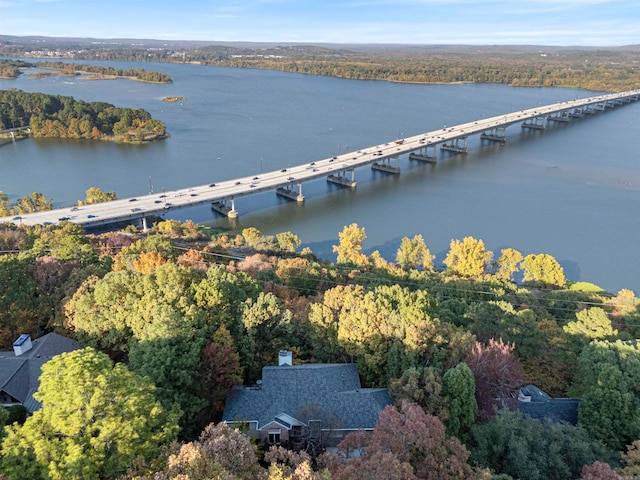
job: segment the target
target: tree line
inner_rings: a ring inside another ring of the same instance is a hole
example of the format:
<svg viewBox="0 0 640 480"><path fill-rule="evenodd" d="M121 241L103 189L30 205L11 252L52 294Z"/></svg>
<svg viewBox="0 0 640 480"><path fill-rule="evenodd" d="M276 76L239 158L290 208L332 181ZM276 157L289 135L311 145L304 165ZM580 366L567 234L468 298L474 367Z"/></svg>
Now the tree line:
<svg viewBox="0 0 640 480"><path fill-rule="evenodd" d="M631 290L610 294L591 284L569 282L557 261L548 254L523 255L513 249L503 249L497 258L476 238L453 239L443 265L437 266L422 235L403 239L392 262L377 253L363 254L366 231L354 223L338 233L335 263L318 260L291 231L268 237L253 227L233 233L216 233L192 223L169 220L157 223L148 235L140 236L134 229L91 236L71 222L45 226L0 226L0 251L13 252L0 256L0 344L7 349L18 334L54 331L77 339L85 349L55 358L44 372L37 398L44 405L36 415L7 427L0 455L0 470L10 479L23 478L26 462L32 478L210 478L232 473L236 478L420 478L489 478L538 479L592 478L593 472L615 478L614 468L629 474L640 466L640 395L635 387L640 382L639 303ZM251 384L260 378L262 366L276 364L280 349L292 350L296 362L357 362L363 385L388 386L397 405L385 410L372 437L347 436L337 454L312 459L277 450L261 453L244 437L218 422L229 387L239 383ZM493 401L530 382L557 397L580 396L579 425L541 423L513 412L497 416ZM238 451L246 452L241 465L228 463ZM129 426L135 426L137 440L132 445ZM87 192L87 200L104 196Z"/></svg>
<svg viewBox="0 0 640 480"><path fill-rule="evenodd" d="M97 78L101 76L129 78L141 81L157 83L172 83L173 81L170 76L160 72L141 69L126 69L104 66L61 62L46 61L48 62L36 62L31 65L35 67L54 69L69 75L75 75L79 73L88 73L92 74Z"/></svg>
<svg viewBox="0 0 640 480"><path fill-rule="evenodd" d="M454 46L372 46L331 48L308 45L292 45L255 47L224 45L185 46L179 45L148 48L112 47L85 45L81 49L73 51L74 58L148 62L146 61L180 63L187 62L243 68L259 68L315 75L323 75L351 79L382 80L398 82L439 83L471 82L480 83L496 83L515 86L554 86L585 89L597 91L622 91L636 89L640 79L640 73L636 67L640 53L631 47L614 49L601 48L517 47L482 46L476 47ZM8 56L21 56L32 50L32 46L7 45L0 48L0 52Z"/></svg>
<svg viewBox="0 0 640 480"><path fill-rule="evenodd" d="M29 93L16 89L0 90L0 130L21 127L30 127L33 137L44 137L115 140L124 142L143 141L165 138L167 133L163 122L152 118L146 110L133 108L120 108L104 102L86 102L72 97L39 93Z"/></svg>

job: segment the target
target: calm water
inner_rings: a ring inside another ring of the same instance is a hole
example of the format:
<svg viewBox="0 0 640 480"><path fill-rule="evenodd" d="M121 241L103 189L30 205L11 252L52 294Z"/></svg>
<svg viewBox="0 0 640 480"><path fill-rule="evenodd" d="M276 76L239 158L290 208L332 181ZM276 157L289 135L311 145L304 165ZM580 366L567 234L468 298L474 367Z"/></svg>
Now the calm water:
<svg viewBox="0 0 640 480"><path fill-rule="evenodd" d="M172 85L154 85L128 81L88 81L66 78L0 80L0 89L12 88L72 96L88 101L104 101L120 106L144 108L166 123L171 139L142 147L80 141L28 140L0 148L0 189L13 198L38 190L54 200L57 207L83 199L87 187L94 186L128 196L208 183L302 163L462 122L564 100L593 96L594 92L565 89L518 88L490 85L407 85L382 82L344 80L263 71L162 64L110 64L163 71L175 79ZM432 166L401 159L402 175L388 176L362 168L356 172L357 190L344 190L320 181L304 184L305 205L290 203L267 193L239 199L235 204L241 215L235 227L257 226L265 235L291 230L320 257L334 259L331 248L343 226L355 222L367 230L366 253L378 249L387 260L393 260L402 237L421 233L440 265L452 239L470 235L481 239L496 253L507 246L528 253L549 253L560 261L571 281L590 281L614 292L626 287L640 293L640 258L637 243L640 232L640 134L640 104L635 103L541 132L522 132L519 126L509 127L507 145L481 144L477 137L469 138L469 153L463 157L439 153L439 164ZM175 217L228 228L230 220L214 216L205 206L177 212ZM160 101L167 95L187 96L187 101L171 104Z"/></svg>

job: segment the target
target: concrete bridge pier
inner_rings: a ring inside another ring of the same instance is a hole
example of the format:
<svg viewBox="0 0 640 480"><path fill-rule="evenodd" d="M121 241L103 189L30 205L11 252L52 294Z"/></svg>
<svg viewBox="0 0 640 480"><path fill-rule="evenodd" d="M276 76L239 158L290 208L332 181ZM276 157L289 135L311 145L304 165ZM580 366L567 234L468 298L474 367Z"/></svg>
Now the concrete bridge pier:
<svg viewBox="0 0 640 480"><path fill-rule="evenodd" d="M288 199L293 200L299 203L304 203L304 196L302 193L302 183L297 183L298 188L298 192L295 192L293 185L294 184L290 184L284 187L280 187L276 189L276 194L280 196Z"/></svg>
<svg viewBox="0 0 640 480"><path fill-rule="evenodd" d="M235 205L233 197L230 200L230 206L229 204L229 200L225 199L220 201L212 202L211 205L212 210L216 211L216 212L229 218L237 218L239 214L237 210L235 209Z"/></svg>
<svg viewBox="0 0 640 480"><path fill-rule="evenodd" d="M451 144L444 143L440 146L441 150L450 152L455 153L467 153L468 149L467 148L467 136L453 139ZM462 140L462 145L461 143Z"/></svg>
<svg viewBox="0 0 640 480"><path fill-rule="evenodd" d="M547 116L546 120L549 122L554 122L565 123L570 121L571 119L567 113L567 112L563 111L561 112L557 112L548 116Z"/></svg>
<svg viewBox="0 0 640 480"><path fill-rule="evenodd" d="M545 129L545 121L546 117L534 117L528 121L524 121L521 125L521 128L528 129L541 130Z"/></svg>
<svg viewBox="0 0 640 480"><path fill-rule="evenodd" d="M575 107L577 108L573 108L569 111L568 116L571 118L581 118L583 115L583 109L579 107Z"/></svg>
<svg viewBox="0 0 640 480"><path fill-rule="evenodd" d="M486 140L490 141L499 142L504 145L507 139L506 134L506 127L493 127L493 128L484 132L480 136L481 140Z"/></svg>
<svg viewBox="0 0 640 480"><path fill-rule="evenodd" d="M419 161L430 163L436 163L436 149L435 145L428 145L424 147L422 147L416 152L411 152L409 155L409 159Z"/></svg>
<svg viewBox="0 0 640 480"><path fill-rule="evenodd" d="M604 111L606 107L606 103L597 103L594 105L594 109L597 111Z"/></svg>
<svg viewBox="0 0 640 480"><path fill-rule="evenodd" d="M327 182L351 188L355 188L357 184L355 180L355 169L349 169L347 170L343 170L335 174L330 174L327 178ZM351 173L351 178L350 179L347 177L347 173Z"/></svg>
<svg viewBox="0 0 640 480"><path fill-rule="evenodd" d="M399 166L395 166L391 165L391 158L395 158L397 163L400 159L396 156L394 157L389 157L382 160L383 163L377 162L372 163L371 168L374 170L380 171L385 173L396 174L400 174L400 170Z"/></svg>

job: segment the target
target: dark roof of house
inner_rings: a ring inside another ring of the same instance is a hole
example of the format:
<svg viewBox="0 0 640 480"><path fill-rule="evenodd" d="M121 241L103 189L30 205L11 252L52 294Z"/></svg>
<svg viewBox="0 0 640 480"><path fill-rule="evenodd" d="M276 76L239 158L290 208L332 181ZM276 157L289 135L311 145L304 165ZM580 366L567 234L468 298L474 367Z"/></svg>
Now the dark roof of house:
<svg viewBox="0 0 640 480"><path fill-rule="evenodd" d="M254 387L237 386L229 393L222 418L227 422L238 421L257 421L259 430L282 414L286 414L305 424L310 420L321 420L323 429L374 429L382 409L393 403L386 388L361 388L358 371L355 364L308 364L292 366L285 365L264 367L262 382Z"/></svg>
<svg viewBox="0 0 640 480"><path fill-rule="evenodd" d="M524 414L532 418L541 420L548 419L555 423L564 421L576 425L578 420L578 410L580 399L574 398L553 398L537 387L533 385L528 385L519 389L519 399L523 396L530 398L530 401L517 401L517 408Z"/></svg>
<svg viewBox="0 0 640 480"><path fill-rule="evenodd" d="M41 405L32 397L39 385L39 380L42 365L55 356L62 353L80 349L79 343L74 340L52 332L32 341L32 348L21 355L16 356L13 350L0 352L0 389L22 404L31 413L39 409Z"/></svg>

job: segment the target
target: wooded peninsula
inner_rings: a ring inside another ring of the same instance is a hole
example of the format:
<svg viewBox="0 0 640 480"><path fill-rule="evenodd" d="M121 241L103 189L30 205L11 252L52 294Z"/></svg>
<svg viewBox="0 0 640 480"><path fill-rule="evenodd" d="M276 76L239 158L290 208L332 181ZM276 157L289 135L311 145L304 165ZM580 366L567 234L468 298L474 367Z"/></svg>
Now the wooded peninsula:
<svg viewBox="0 0 640 480"><path fill-rule="evenodd" d="M119 108L105 102L86 102L66 96L52 95L41 93L30 93L13 90L0 90L0 130L11 129L19 127L30 127L32 137L48 137L105 140L124 142L142 142L163 139L168 136L163 122L152 118L147 110L132 108Z"/></svg>
<svg viewBox="0 0 640 480"><path fill-rule="evenodd" d="M121 78L153 83L173 83L171 77L163 73L141 69L120 69L112 67L71 63L58 61L54 62L35 62L31 63L17 60L0 60L0 77L7 78L15 78L22 73L23 70L31 68L42 68L51 69L51 72L42 72L28 73L27 76L38 78L49 76L72 76L87 75L82 79L89 80L96 80L117 79Z"/></svg>

